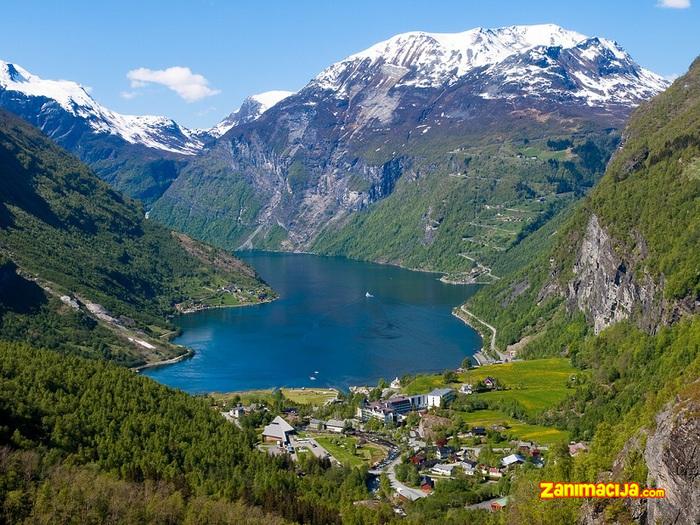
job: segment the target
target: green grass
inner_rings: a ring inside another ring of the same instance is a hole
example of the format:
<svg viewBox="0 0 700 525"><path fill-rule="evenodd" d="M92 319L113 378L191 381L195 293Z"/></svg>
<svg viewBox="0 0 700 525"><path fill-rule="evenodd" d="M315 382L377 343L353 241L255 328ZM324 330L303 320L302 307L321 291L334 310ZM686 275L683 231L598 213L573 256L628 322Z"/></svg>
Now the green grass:
<svg viewBox="0 0 700 525"><path fill-rule="evenodd" d="M488 428L489 426L502 424L508 427L504 433L510 437L524 440L533 441L540 444L550 444L569 440L569 436L568 432L551 427L539 425L534 425L522 422L509 417L501 412L496 410L480 410L475 412L465 413L459 413L462 418L471 426L483 426Z"/></svg>
<svg viewBox="0 0 700 525"><path fill-rule="evenodd" d="M291 388L282 388L281 391L284 397L295 403L316 406L321 406L330 399L334 399L337 395L337 391L333 389ZM247 404L254 402L266 401L269 402L273 400L273 389L261 389L236 392L220 393L212 393L211 395L217 402L222 403L231 401L235 396L239 396L242 403Z"/></svg>
<svg viewBox="0 0 700 525"><path fill-rule="evenodd" d="M367 443L359 446L357 438L346 436L311 435L322 446L334 457L345 466L352 467L357 467L374 464L386 455L385 450L375 444ZM351 452L351 443L357 446L355 456Z"/></svg>
<svg viewBox="0 0 700 525"><path fill-rule="evenodd" d="M406 394L426 393L434 388L448 386L456 388L462 383L476 383L489 376L496 378L507 390L473 394L474 398L501 400L515 399L532 415L556 405L566 397L569 392L567 388L567 379L576 371L567 359L561 358L534 359L481 367L459 374L459 383L447 385L441 375L421 375L403 389Z"/></svg>

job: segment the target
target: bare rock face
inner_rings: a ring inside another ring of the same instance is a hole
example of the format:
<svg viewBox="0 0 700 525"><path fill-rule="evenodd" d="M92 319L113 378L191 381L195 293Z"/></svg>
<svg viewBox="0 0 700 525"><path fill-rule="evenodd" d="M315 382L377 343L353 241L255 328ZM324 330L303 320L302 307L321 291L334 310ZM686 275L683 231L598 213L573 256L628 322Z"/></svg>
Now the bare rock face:
<svg viewBox="0 0 700 525"><path fill-rule="evenodd" d="M584 311L597 334L609 325L631 317L634 313L639 312L639 321L643 328L653 332L657 321L663 318L663 309L661 289L646 273L634 271L639 262L630 257L621 256L615 249L614 241L600 223L595 213L590 219L573 269L574 277L568 284L566 295L570 306ZM645 249L641 248L632 253L643 253Z"/></svg>
<svg viewBox="0 0 700 525"><path fill-rule="evenodd" d="M676 400L668 405L656 418L657 426L655 432L648 437L644 456L649 470L648 485L666 489L666 498L660 499L646 500L646 524L650 525L659 523L668 524L688 525L700 523L700 402L696 396Z"/></svg>

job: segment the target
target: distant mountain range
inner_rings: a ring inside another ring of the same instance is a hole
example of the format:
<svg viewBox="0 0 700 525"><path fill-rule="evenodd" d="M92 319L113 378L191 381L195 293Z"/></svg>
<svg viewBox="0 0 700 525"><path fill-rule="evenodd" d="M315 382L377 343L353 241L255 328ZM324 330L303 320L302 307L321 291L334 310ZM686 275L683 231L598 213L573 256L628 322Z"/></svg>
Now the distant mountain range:
<svg viewBox="0 0 700 525"><path fill-rule="evenodd" d="M148 203L157 198L176 176L182 166L216 138L235 125L252 121L282 98L291 93L274 91L251 96L245 100L241 107L211 129L189 129L166 117L122 115L99 104L84 87L75 82L66 80L47 80L31 73L19 65L0 61L0 107L9 110L36 126L60 145L76 154L94 168L98 174L117 188Z"/></svg>
<svg viewBox="0 0 700 525"><path fill-rule="evenodd" d="M101 177L122 191L144 201L155 219L228 248L253 247L335 253L426 268L470 270L465 246L492 253L519 239L525 230L591 187L602 173L604 162L616 145L616 132L636 105L662 91L668 84L663 78L637 65L615 41L589 37L549 24L491 29L478 28L455 34L412 32L398 35L329 66L297 93L275 91L249 97L240 108L209 130L188 130L168 118L124 116L102 107L76 82L43 80L16 65L0 62L0 105L26 119L92 166ZM484 206L520 205L530 200L533 213L508 225L504 239L494 239L472 230L482 223ZM447 211L460 207L459 221ZM372 235L358 238L359 229L372 231ZM477 189L474 180L492 182Z"/></svg>
<svg viewBox="0 0 700 525"><path fill-rule="evenodd" d="M456 34L409 33L398 35L328 67L297 93L287 97L253 121L236 125L193 160L153 206L152 216L170 225L229 248L248 247L315 251L397 263L427 269L469 269L469 261L458 253L497 251L517 239L522 229L572 194L583 194L602 173L606 159L616 145L615 130L621 128L633 107L666 88L667 81L637 65L618 44L604 39L587 37L554 25L541 25L472 30ZM481 218L484 206L519 205L527 202L534 213L506 224L507 234L500 240L485 236ZM565 145L556 153L546 144L551 138Z"/></svg>

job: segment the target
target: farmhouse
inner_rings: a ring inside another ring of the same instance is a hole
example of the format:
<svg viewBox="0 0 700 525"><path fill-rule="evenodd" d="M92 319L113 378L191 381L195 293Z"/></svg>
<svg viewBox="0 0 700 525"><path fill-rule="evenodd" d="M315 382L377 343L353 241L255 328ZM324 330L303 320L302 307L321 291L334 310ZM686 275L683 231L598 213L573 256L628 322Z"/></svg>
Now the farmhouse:
<svg viewBox="0 0 700 525"><path fill-rule="evenodd" d="M485 387L489 389L493 389L497 387L497 383L496 379L490 376L487 376L483 381Z"/></svg>
<svg viewBox="0 0 700 525"><path fill-rule="evenodd" d="M276 416L269 425L265 426L263 433L263 437L266 442L274 442L279 441L284 444L288 442L290 435L295 433L295 429L280 416Z"/></svg>

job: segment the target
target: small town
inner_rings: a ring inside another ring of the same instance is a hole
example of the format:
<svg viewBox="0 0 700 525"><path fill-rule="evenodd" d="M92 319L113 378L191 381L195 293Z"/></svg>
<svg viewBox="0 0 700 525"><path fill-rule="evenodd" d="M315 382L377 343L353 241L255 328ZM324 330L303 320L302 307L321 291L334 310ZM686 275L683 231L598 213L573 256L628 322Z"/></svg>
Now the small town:
<svg viewBox="0 0 700 525"><path fill-rule="evenodd" d="M241 428L253 429L259 439L258 448L271 455L288 457L302 468L306 459L312 457L339 467L363 469L375 499L356 501L356 505L376 506L388 502L396 514L403 515L405 505L427 498L442 498L459 493L465 508L496 513L508 505L510 485L521 469L540 469L545 465L553 449L568 456L575 456L588 450L586 442L569 442L565 432L521 422L494 408L505 403L493 403L492 398L529 390L521 385L510 385L497 377L499 368L507 372L507 366L528 367L527 361L447 372L440 375L397 378L390 382L382 380L375 386L354 386L346 393L333 389L304 388L243 392L214 398L224 417ZM417 392L421 383L443 384L426 391ZM463 377L474 377L473 382L459 382Z"/></svg>

